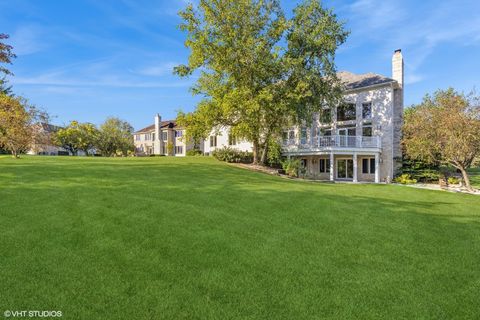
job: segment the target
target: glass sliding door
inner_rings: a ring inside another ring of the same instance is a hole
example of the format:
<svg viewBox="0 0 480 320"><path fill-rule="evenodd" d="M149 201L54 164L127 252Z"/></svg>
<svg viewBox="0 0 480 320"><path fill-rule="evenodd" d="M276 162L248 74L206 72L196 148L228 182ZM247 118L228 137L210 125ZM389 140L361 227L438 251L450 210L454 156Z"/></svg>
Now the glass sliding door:
<svg viewBox="0 0 480 320"><path fill-rule="evenodd" d="M353 179L353 159L337 159L337 179Z"/></svg>
<svg viewBox="0 0 480 320"><path fill-rule="evenodd" d="M339 138L339 143L341 147L353 147L355 146L355 142L356 128L354 127L347 127L343 128L339 128L337 131Z"/></svg>

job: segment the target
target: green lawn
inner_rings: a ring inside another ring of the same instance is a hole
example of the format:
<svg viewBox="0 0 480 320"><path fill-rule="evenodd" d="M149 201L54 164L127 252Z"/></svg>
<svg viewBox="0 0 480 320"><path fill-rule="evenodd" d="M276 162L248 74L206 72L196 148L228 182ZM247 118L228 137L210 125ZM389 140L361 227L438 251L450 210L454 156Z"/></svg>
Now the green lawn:
<svg viewBox="0 0 480 320"><path fill-rule="evenodd" d="M0 315L5 310L61 310L66 319L480 319L480 197L396 186L313 183L283 179L232 167L209 158L140 158L118 159L60 157L25 157L19 160L0 157Z"/></svg>
<svg viewBox="0 0 480 320"><path fill-rule="evenodd" d="M480 167L476 167L478 168L473 168L469 170L470 177L471 183L475 187L480 189Z"/></svg>

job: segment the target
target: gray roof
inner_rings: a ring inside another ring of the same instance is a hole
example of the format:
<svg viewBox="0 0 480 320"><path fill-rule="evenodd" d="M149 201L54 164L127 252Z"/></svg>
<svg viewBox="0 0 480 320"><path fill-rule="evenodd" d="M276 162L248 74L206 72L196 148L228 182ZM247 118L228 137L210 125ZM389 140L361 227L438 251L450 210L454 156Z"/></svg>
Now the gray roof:
<svg viewBox="0 0 480 320"><path fill-rule="evenodd" d="M348 90L356 89L370 86L391 83L396 81L392 79L385 77L381 75L372 73L360 74L354 74L350 72L345 71L341 71L337 73L337 75L341 82L345 85L345 89Z"/></svg>

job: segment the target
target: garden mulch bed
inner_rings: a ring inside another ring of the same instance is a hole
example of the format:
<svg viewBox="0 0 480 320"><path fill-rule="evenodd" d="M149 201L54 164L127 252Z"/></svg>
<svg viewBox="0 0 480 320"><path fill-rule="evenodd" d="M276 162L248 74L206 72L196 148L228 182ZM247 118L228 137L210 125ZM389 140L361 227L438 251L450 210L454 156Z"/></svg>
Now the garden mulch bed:
<svg viewBox="0 0 480 320"><path fill-rule="evenodd" d="M239 163L230 163L230 165L254 171L265 173L273 175L282 176L286 176L284 175L279 174L278 169L273 168L265 166L249 164Z"/></svg>
<svg viewBox="0 0 480 320"><path fill-rule="evenodd" d="M303 181L317 182L321 182L328 183L329 181L312 180L308 179L296 178L288 176L289 175L280 174L278 169L273 168L265 166L249 164L237 163L228 163L231 165L236 167L243 168L249 170L278 176L284 178ZM474 192L470 192L463 188L457 185L448 187L448 188L442 187L438 184L430 184L420 183L408 185L393 183L396 185L411 187L415 188L424 189L443 191L451 192L456 193L465 193L469 194L480 195L480 190L475 190Z"/></svg>
<svg viewBox="0 0 480 320"><path fill-rule="evenodd" d="M442 187L438 184L417 183L415 184L407 184L409 185L401 184L395 184L398 185L410 187L422 189L436 190L457 193L464 193L476 195L480 195L480 190L476 190L473 192L468 191L464 188L457 185L448 187Z"/></svg>

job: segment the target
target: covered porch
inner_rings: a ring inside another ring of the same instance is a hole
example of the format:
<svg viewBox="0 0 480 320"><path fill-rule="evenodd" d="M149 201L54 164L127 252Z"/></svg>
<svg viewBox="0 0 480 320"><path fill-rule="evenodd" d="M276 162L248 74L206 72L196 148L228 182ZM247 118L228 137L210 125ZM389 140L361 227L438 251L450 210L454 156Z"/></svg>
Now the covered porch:
<svg viewBox="0 0 480 320"><path fill-rule="evenodd" d="M313 179L319 180L340 181L363 182L371 182L380 183L380 152L329 152L329 153L302 155L296 157L301 160L301 165L305 170L307 176Z"/></svg>

